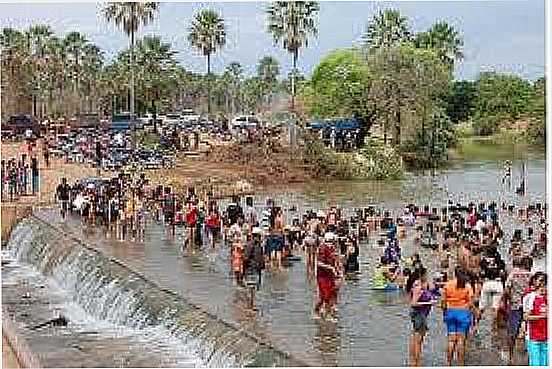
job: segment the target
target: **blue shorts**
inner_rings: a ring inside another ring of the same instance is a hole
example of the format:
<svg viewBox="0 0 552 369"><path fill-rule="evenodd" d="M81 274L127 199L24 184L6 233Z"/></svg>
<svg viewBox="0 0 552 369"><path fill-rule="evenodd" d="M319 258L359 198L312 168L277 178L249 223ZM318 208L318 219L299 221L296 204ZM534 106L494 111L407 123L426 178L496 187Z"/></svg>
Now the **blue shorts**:
<svg viewBox="0 0 552 369"><path fill-rule="evenodd" d="M529 359L529 366L548 366L548 343L545 341L539 341L527 340L527 348Z"/></svg>
<svg viewBox="0 0 552 369"><path fill-rule="evenodd" d="M448 334L453 334L458 333L462 334L467 335L471 324L472 315L470 309L460 308L448 308L445 314L444 319L447 329Z"/></svg>
<svg viewBox="0 0 552 369"><path fill-rule="evenodd" d="M279 235L271 235L267 237L265 247L265 253L268 255L275 251L282 251L283 247L283 237Z"/></svg>

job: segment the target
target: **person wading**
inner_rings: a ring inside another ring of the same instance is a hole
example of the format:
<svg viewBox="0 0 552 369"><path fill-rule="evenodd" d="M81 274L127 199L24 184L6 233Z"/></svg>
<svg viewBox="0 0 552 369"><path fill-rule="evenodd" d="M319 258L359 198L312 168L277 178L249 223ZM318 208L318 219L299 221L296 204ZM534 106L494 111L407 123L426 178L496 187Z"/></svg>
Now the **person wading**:
<svg viewBox="0 0 552 369"><path fill-rule="evenodd" d="M426 269L422 267L421 269L416 269L413 276L410 277L414 279L414 281L411 286L411 289L407 291L410 297L410 303L411 309L410 316L412 324L412 336L410 346L410 366L422 366L422 351L423 341L428 329L427 319L430 312L433 301L430 286L427 280Z"/></svg>
<svg viewBox="0 0 552 369"><path fill-rule="evenodd" d="M442 305L444 309L444 318L448 334L448 345L446 355L447 366L451 366L453 357L456 356L458 365L463 366L465 357L465 349L466 339L472 319L471 315L473 292L472 288L468 281L467 273L458 266L455 270L455 278L445 284Z"/></svg>

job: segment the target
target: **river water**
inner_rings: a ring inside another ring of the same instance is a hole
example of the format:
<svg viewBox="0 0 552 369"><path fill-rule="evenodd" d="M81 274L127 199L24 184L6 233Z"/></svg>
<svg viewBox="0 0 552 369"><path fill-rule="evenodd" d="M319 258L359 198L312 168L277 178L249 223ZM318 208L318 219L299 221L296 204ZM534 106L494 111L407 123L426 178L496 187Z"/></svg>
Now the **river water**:
<svg viewBox="0 0 552 369"><path fill-rule="evenodd" d="M221 246L214 250L203 250L184 256L180 252L183 231L178 229L175 237L161 225L151 221L147 229L145 242L119 242L97 230L83 228L77 218L61 223L55 210L44 209L38 212L38 216L79 237L108 256L119 260L162 287L176 292L190 301L256 335L268 339L277 347L309 365L324 366L401 366L407 364L410 323L405 297L400 293L386 293L370 289L371 272L382 250L376 246L374 238L362 244L360 254L361 273L357 279L344 281L339 293L338 314L337 323L312 319L313 305L316 299L316 282L307 277L305 264L299 261L279 272L267 271L261 289L255 294L255 310L248 307L248 291L236 286L229 271L228 250ZM448 199L465 203L469 201L494 201L521 204L538 201L545 202L545 156L542 151L478 143L464 148L461 158L453 161L449 168L432 173L409 173L405 180L394 182L338 182L313 184L275 189L264 189L253 198L260 209L267 196L274 198L277 204L283 204L288 220L306 209L321 209L333 204L350 210L372 204L389 209L399 209L409 202L438 206L446 204ZM484 320L479 334L475 337L467 357L467 365L505 365L503 340L492 335L488 320ZM423 365L444 365L446 334L440 309L433 309L429 319L429 331L424 348ZM524 197L515 195L513 190L519 182L519 167L524 160L527 164L527 193ZM513 161L512 189L508 189L500 184L504 159ZM504 215L502 219L507 236L520 226L516 219ZM431 269L436 258L427 249L421 249L422 259ZM403 245L403 254L407 256L415 251L411 236ZM538 260L539 268L544 268L544 260ZM297 211L288 210L296 205Z"/></svg>

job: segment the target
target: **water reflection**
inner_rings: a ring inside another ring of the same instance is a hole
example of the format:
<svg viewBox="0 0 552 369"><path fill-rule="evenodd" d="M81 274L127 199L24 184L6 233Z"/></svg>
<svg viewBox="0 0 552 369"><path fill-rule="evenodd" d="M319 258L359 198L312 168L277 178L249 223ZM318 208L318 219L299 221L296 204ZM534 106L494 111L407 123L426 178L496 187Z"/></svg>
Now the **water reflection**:
<svg viewBox="0 0 552 369"><path fill-rule="evenodd" d="M337 314L335 321L321 320L322 319L316 320L316 332L314 337L315 341L314 347L320 354L322 366L337 366L339 363L338 357L341 349L341 336L340 331L338 328L339 315Z"/></svg>

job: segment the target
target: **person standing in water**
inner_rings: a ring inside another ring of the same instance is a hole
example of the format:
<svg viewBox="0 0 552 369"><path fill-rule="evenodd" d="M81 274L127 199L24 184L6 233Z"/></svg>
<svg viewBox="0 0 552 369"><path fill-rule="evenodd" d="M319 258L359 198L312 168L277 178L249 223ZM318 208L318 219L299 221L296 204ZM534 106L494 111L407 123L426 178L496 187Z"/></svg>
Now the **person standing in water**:
<svg viewBox="0 0 552 369"><path fill-rule="evenodd" d="M338 276L336 252L334 248L335 236L333 233L325 233L324 242L320 247L317 262L317 280L319 296L319 300L315 307L315 317L319 318L321 315L321 309L324 308L325 315L335 313L333 304L337 301L335 297L336 291L336 280Z"/></svg>
<svg viewBox="0 0 552 369"><path fill-rule="evenodd" d="M424 338L428 329L427 318L430 312L433 301L433 296L430 291L431 289L427 279L426 268L416 269L413 276L414 282L407 289L407 293L409 293L411 310L410 315L413 331L410 346L410 366L422 366L422 348Z"/></svg>
<svg viewBox="0 0 552 369"><path fill-rule="evenodd" d="M469 331L472 318L471 313L473 306L472 297L473 299L473 290L471 286L468 282L469 281L467 273L460 267L456 267L455 272L455 278L445 284L444 289L442 304L444 311L444 318L448 334L448 345L446 355L447 366L451 366L453 358L456 353L457 365L464 366L466 343L467 335Z"/></svg>
<svg viewBox="0 0 552 369"><path fill-rule="evenodd" d="M511 179L512 165L510 161L508 160L506 160L504 164L504 173L502 179L502 184L505 185L503 184L507 181L509 189L511 186Z"/></svg>
<svg viewBox="0 0 552 369"><path fill-rule="evenodd" d="M523 300L523 305L524 317L528 324L528 328L529 338L527 344L527 349L529 356L529 366L548 366L548 350L547 317L548 313L547 304L547 277L545 273L541 272L536 272L534 280L534 291L527 294Z"/></svg>

